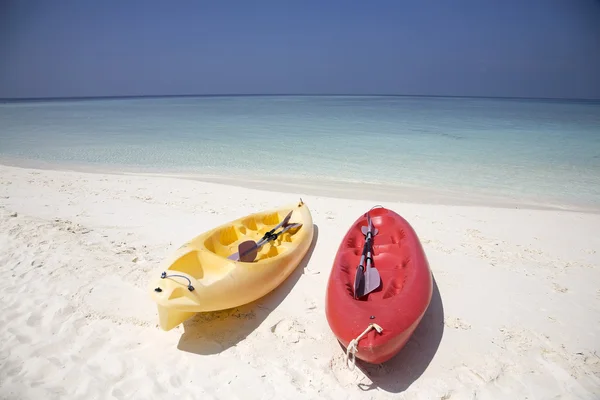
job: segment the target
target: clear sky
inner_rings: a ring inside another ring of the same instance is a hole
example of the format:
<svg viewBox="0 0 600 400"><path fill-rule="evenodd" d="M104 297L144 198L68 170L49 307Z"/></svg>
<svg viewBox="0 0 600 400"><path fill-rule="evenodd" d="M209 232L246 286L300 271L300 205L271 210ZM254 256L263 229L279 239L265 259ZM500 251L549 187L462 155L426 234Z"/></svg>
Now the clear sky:
<svg viewBox="0 0 600 400"><path fill-rule="evenodd" d="M59 97L140 95L333 93L338 94L402 94L531 97L600 98L600 0L344 0L239 0L154 1L150 0L0 0L0 97Z"/></svg>

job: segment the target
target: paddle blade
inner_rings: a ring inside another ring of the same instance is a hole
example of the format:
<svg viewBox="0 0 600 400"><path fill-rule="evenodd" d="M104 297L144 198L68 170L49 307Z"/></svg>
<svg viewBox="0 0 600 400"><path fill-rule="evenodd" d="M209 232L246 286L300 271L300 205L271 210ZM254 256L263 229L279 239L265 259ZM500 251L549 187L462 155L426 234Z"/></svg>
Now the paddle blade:
<svg viewBox="0 0 600 400"><path fill-rule="evenodd" d="M380 274L379 274L378 270L373 267L368 267L365 272L364 280L365 284L361 296L365 295L376 290L380 286L381 282Z"/></svg>
<svg viewBox="0 0 600 400"><path fill-rule="evenodd" d="M363 283L362 286L355 283L355 298L359 298L364 296L378 289L381 283L381 278L379 273L377 269L373 266L372 261L372 256L370 250L367 254L367 258L366 267L363 273L362 279Z"/></svg>
<svg viewBox="0 0 600 400"><path fill-rule="evenodd" d="M361 266L359 266L356 271L356 273L354 283L354 298L356 299L360 297L364 291L365 278L364 275L364 268Z"/></svg>
<svg viewBox="0 0 600 400"><path fill-rule="evenodd" d="M367 214L368 222L369 229L373 236L377 235L378 231L377 228L374 227L371 219L369 214Z"/></svg>
<svg viewBox="0 0 600 400"><path fill-rule="evenodd" d="M251 240L249 240L239 244L238 248L238 252L231 255L227 258L235 261L250 262L254 260L256 256L258 251L258 247L257 243Z"/></svg>
<svg viewBox="0 0 600 400"><path fill-rule="evenodd" d="M366 226L362 226L361 229L362 234L365 236L367 236L368 232L368 227ZM373 228L372 235L372 236L376 236L378 233L379 232L377 228Z"/></svg>
<svg viewBox="0 0 600 400"><path fill-rule="evenodd" d="M292 215L293 211L292 209L286 216L283 220L277 227L280 227L286 225L289 221Z"/></svg>
<svg viewBox="0 0 600 400"><path fill-rule="evenodd" d="M238 247L239 252L240 256L239 260L243 262L252 262L256 258L258 251L258 247L255 241L250 240L241 243Z"/></svg>
<svg viewBox="0 0 600 400"><path fill-rule="evenodd" d="M280 235L286 232L287 231L292 229L301 227L304 224L300 223L293 223L295 224L286 225L286 227L277 235Z"/></svg>
<svg viewBox="0 0 600 400"><path fill-rule="evenodd" d="M293 210L291 210L282 221L269 231L268 233L272 233L271 234L281 227L284 226L286 226L290 219L293 212Z"/></svg>

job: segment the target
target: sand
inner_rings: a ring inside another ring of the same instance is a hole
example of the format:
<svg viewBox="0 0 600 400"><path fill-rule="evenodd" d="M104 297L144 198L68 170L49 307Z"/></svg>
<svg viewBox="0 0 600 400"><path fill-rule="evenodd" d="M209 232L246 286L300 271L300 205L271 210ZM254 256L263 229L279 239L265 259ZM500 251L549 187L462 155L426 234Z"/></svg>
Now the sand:
<svg viewBox="0 0 600 400"><path fill-rule="evenodd" d="M592 399L600 397L600 215L595 213L471 205L466 206L344 199L300 193L280 193L184 179L34 169L0 166L0 303L0 397L8 399L306 399ZM434 299L411 341L397 357L382 365L359 365L353 372L345 366L345 353L329 329L324 312L324 293L334 254L349 224L376 203L393 209L410 221L421 239L435 277ZM159 273L162 260L181 244L202 231L251 212L295 201L300 197L310 206L319 236L308 259L277 290L251 304L231 310L200 315L167 333L158 328L156 309L146 290L149 280Z"/></svg>

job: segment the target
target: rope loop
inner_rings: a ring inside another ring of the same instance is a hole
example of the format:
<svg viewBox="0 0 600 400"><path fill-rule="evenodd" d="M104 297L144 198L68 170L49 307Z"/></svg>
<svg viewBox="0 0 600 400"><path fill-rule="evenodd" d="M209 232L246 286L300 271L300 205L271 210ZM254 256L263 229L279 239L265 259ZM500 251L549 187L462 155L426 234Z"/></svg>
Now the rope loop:
<svg viewBox="0 0 600 400"><path fill-rule="evenodd" d="M359 340L367 334L371 329L375 329L379 334L384 330L379 325L375 323L371 323L357 338L351 340L347 348L346 353L346 364L349 369L354 371L355 365L355 361L356 357L355 355L358 351L358 344ZM351 357L351 362L352 368L347 364Z"/></svg>

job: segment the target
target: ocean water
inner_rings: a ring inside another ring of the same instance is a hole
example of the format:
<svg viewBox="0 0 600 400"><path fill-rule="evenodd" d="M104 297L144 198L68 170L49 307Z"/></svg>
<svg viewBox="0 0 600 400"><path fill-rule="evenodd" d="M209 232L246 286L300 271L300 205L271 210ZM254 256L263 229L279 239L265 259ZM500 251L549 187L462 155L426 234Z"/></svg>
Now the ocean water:
<svg viewBox="0 0 600 400"><path fill-rule="evenodd" d="M145 171L260 178L289 182L308 180L324 185L331 181L371 183L453 191L467 196L476 193L565 204L600 206L600 102L579 101L419 97L356 96L223 96L33 101L6 102L0 105L0 157L105 167L114 166Z"/></svg>

